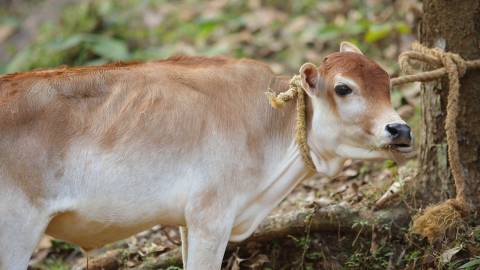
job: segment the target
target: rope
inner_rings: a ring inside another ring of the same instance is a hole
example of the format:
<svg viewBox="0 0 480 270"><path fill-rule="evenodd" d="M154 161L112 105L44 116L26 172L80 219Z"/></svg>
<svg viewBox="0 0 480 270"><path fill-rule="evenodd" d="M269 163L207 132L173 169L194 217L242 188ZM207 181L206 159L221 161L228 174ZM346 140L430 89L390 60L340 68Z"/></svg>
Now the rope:
<svg viewBox="0 0 480 270"><path fill-rule="evenodd" d="M412 82L424 82L439 79L447 75L449 82L449 91L447 101L447 113L445 123L446 136L448 148L448 159L454 180L457 193L456 196L456 201L461 205L464 210L468 207L466 203L465 194L465 179L462 170L462 166L460 161L458 145L456 120L459 112L458 104L460 87L460 83L459 78L463 77L468 69L480 69L480 59L467 61L463 59L460 55L449 52L445 52L438 48L430 49L416 42L412 44L412 50L402 53L399 57L399 64L402 70L408 75L391 79L392 86ZM415 74L415 61L425 63L434 68L434 70L422 72Z"/></svg>
<svg viewBox="0 0 480 270"><path fill-rule="evenodd" d="M276 109L280 109L288 102L296 98L297 99L296 108L296 117L295 136L295 140L298 146L303 160L306 166L311 172L315 173L316 169L311 157L309 147L307 141L306 107L305 98L305 91L303 88L300 75L295 75L290 81L288 90L277 95L269 89L269 92L265 93L269 101L271 106Z"/></svg>
<svg viewBox="0 0 480 270"><path fill-rule="evenodd" d="M456 120L458 116L458 104L460 85L459 78L463 77L468 69L480 69L480 59L466 61L460 55L449 52L445 52L438 48L428 48L416 42L412 44L412 50L402 53L399 57L399 64L401 68L407 75L391 79L392 86L413 82L425 82L439 79L447 75L449 82L449 90L447 102L447 114L445 122L445 126L448 149L448 159L452 172L457 192L456 199L460 204L466 207L465 190L465 179L461 169L462 168L459 155L457 133ZM266 94L271 106L276 109L281 109L288 102L297 98L296 113L295 139L300 150L303 161L309 170L316 172L315 166L311 158L308 144L307 143L305 95L300 76L296 74L291 80L287 91L276 94L269 90ZM422 62L431 66L435 69L414 74L417 70L414 62Z"/></svg>

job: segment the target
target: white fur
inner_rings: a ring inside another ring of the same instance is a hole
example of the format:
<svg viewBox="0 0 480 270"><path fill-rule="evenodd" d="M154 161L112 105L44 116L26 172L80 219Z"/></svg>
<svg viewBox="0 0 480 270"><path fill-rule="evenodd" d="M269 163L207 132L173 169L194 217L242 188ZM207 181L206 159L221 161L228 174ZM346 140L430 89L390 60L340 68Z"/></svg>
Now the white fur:
<svg viewBox="0 0 480 270"><path fill-rule="evenodd" d="M128 148L120 149L114 153L104 153L92 146L86 141L78 141L70 150L62 185L58 187L60 196L50 202L49 213L74 212L78 215L75 223L70 225L68 230L55 231L54 227L63 225L54 219L47 230L51 235L64 239L76 239L76 235L84 235L88 240L81 244L85 246L100 246L115 240L107 238L110 228L121 226L125 231L125 237L136 231L147 229L155 224L185 225L189 204L196 201L199 193L213 185L224 195L211 206L218 216L209 216L207 221L214 232L224 230L225 240L241 241L251 235L258 225L279 202L303 179L308 175L296 145L293 141L288 151L281 158L272 158L271 163L276 165L266 172L264 179L251 178L247 175L237 175L242 182L226 181L220 176L209 177L212 171L205 172L206 168L219 161L213 156L207 157L201 152L180 156L174 160L170 157L147 152L137 154L133 152L127 155ZM216 250L216 243L212 243L191 233L195 228L189 227L188 239L189 247L189 258L196 258L199 251L205 252L205 246L213 245L212 249ZM219 149L225 149L227 153L216 153L217 155L236 160L228 150L232 147L231 143ZM189 265L190 269L213 269L213 262L204 261L205 268ZM224 252L220 252L217 259L221 261ZM88 234L98 234L98 238ZM184 164L193 164L186 168ZM195 248L197 244L203 247Z"/></svg>

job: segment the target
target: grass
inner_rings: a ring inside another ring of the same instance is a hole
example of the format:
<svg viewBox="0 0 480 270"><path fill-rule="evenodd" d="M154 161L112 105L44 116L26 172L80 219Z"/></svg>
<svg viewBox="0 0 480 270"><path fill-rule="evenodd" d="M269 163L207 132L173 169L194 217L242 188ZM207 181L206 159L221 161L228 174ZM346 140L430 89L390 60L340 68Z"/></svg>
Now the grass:
<svg viewBox="0 0 480 270"><path fill-rule="evenodd" d="M54 259L48 258L50 259L46 259L43 263L36 267L39 269L42 270L69 270L72 268L62 260L60 259Z"/></svg>

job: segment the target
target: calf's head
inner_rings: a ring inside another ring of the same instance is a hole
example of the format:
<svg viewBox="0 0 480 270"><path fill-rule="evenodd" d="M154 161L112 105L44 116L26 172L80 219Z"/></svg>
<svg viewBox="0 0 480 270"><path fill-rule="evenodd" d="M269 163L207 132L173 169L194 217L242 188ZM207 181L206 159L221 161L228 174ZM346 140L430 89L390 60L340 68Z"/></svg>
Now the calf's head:
<svg viewBox="0 0 480 270"><path fill-rule="evenodd" d="M378 64L364 56L360 50L352 44L343 41L339 51L326 56L322 64L318 67L309 63L303 65L300 70L301 82L311 101L313 111L310 141L313 154L321 156L339 156L344 158L375 159L391 158L398 161L404 159L414 152L410 128L394 110L390 101L390 77Z"/></svg>

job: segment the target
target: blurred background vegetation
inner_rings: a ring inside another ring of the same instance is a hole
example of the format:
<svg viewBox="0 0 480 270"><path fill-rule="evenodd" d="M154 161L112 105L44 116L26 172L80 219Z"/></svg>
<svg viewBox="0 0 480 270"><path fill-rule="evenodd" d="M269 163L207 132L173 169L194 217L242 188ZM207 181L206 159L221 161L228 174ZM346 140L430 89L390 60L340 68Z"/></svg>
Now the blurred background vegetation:
<svg viewBox="0 0 480 270"><path fill-rule="evenodd" d="M193 55L225 55L239 58L245 57L268 61L276 72L295 72L304 61L319 63L324 55L337 49L340 41L347 40L355 43L367 54L383 64L390 72L396 73L395 61L399 52L410 43L419 5L415 0L394 1L390 0L316 0L294 1L272 0L224 0L208 1L190 0L180 1L158 0L89 0L83 1L61 0L0 0L0 73L6 73L66 65L72 66L101 64L109 62L159 59L178 54Z"/></svg>

